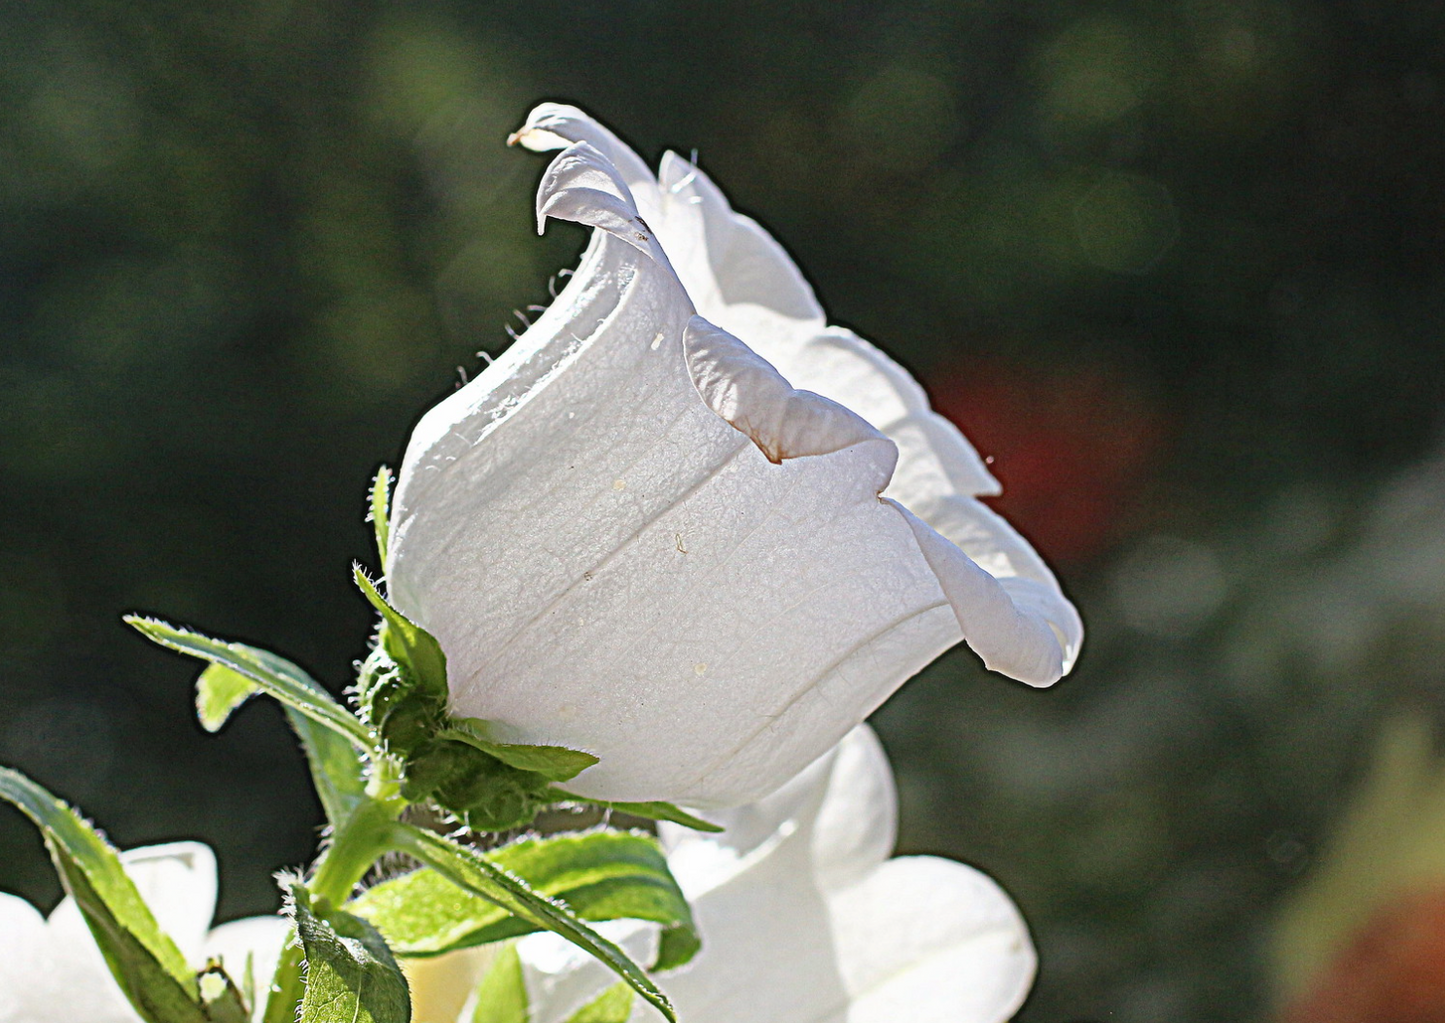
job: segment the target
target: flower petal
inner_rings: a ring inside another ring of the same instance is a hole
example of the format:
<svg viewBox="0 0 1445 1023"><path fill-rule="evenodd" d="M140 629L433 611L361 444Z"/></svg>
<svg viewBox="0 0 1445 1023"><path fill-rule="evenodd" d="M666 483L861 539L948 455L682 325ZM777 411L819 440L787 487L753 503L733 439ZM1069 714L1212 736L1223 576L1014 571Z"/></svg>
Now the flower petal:
<svg viewBox="0 0 1445 1023"><path fill-rule="evenodd" d="M827 901L814 882L807 843L785 843L732 879L693 900L694 918L704 945L690 964L662 978L660 982L677 1008L679 1020L714 1021L746 1020L750 1023L793 1023L818 1020L825 1011L847 1002L847 991L834 954ZM661 1019L657 1014L638 1013L648 1020Z"/></svg>
<svg viewBox="0 0 1445 1023"><path fill-rule="evenodd" d="M36 965L36 975L30 995L36 1017L23 1017L24 1023L46 1023L50 1020L85 1020L90 1023L136 1023L136 1013L114 979L85 921L73 899L67 896L54 908L47 921L47 937L42 958Z"/></svg>
<svg viewBox="0 0 1445 1023"><path fill-rule="evenodd" d="M825 315L805 277L780 244L752 218L734 212L720 189L695 165L668 151L662 159L656 183L661 190L663 217L657 228L683 282L700 311L731 332L746 336L793 332L812 333L823 328Z"/></svg>
<svg viewBox="0 0 1445 1023"><path fill-rule="evenodd" d="M600 229L644 253L665 266L668 261L652 231L639 213L630 190L615 168L605 155L587 142L578 142L557 156L544 174L538 193L536 212L539 234L543 231L547 217L565 220Z"/></svg>
<svg viewBox="0 0 1445 1023"><path fill-rule="evenodd" d="M422 1023L451 1023L455 1021L472 1019L472 1014L462 1015L464 1009L503 946L499 943L484 946L460 949L434 957L408 957L399 960L407 981L411 997L412 1020Z"/></svg>
<svg viewBox="0 0 1445 1023"><path fill-rule="evenodd" d="M799 842L811 847L812 869L823 891L846 886L888 858L897 836L897 801L891 768L876 736L866 724L857 726L835 747L773 793L756 802L710 814L712 821L725 828L720 834L702 833L664 822L659 825L659 836L674 875L690 899L721 885L762 857L772 854L782 842Z"/></svg>
<svg viewBox="0 0 1445 1023"><path fill-rule="evenodd" d="M816 389L858 413L900 446L900 462L887 493L909 507L938 494L994 495L1002 490L970 443L950 421L932 411L924 390L907 371L875 346L846 328L830 327L795 347L784 356L779 368L797 385Z"/></svg>
<svg viewBox="0 0 1445 1023"><path fill-rule="evenodd" d="M885 862L861 883L829 897L833 944L851 1003L847 1013L835 1018L853 1023L999 1023L1012 1017L1027 995L1036 967L1036 957L1021 915L1006 894L987 876L963 864L935 857L904 857Z"/></svg>
<svg viewBox="0 0 1445 1023"><path fill-rule="evenodd" d="M176 842L124 851L120 855L121 863L155 917L162 931L170 935L189 963L197 961L215 910L218 886L216 858L209 847L199 842Z"/></svg>
<svg viewBox="0 0 1445 1023"><path fill-rule="evenodd" d="M853 410L898 443L903 457L888 493L912 508L913 501L946 493L997 494L1000 488L969 443L951 422L933 412L921 387L900 365L847 328L824 327L823 313L801 273L776 240L750 218L733 211L722 193L700 169L668 152L659 171L664 217L653 224L701 315L742 338L795 386L815 391Z"/></svg>
<svg viewBox="0 0 1445 1023"><path fill-rule="evenodd" d="M875 736L865 724L787 784L758 803L714 814L726 831L704 835L663 823L659 830L670 868L690 899L704 945L694 961L661 981L684 1021L747 1020L751 1023L998 1023L1009 1018L1026 996L1037 964L1025 924L1011 901L992 880L968 866L930 856L886 860L894 836L896 803L890 767ZM527 937L519 947L538 1023L559 1023L610 980L553 935ZM658 1021L655 1011L639 1006L632 1019Z"/></svg>
<svg viewBox="0 0 1445 1023"><path fill-rule="evenodd" d="M292 923L278 915L244 918L226 923L208 932L195 963L199 966L213 958L220 960L228 975L238 984L244 984L244 975L249 962L254 990L264 992L271 981L282 950L292 931Z"/></svg>
<svg viewBox="0 0 1445 1023"><path fill-rule="evenodd" d="M48 997L58 997L59 993L50 990L44 960L48 945L45 921L39 912L23 899L0 892L0 1023L29 1023L39 1017Z"/></svg>
<svg viewBox="0 0 1445 1023"><path fill-rule="evenodd" d="M896 788L888 759L874 731L866 725L859 725L838 745L821 807L812 829L812 857L819 885L827 892L850 884L889 858L897 839L898 813Z"/></svg>
<svg viewBox="0 0 1445 1023"><path fill-rule="evenodd" d="M774 854L783 843L810 843L838 757L839 746L821 756L785 784L760 800L710 813L709 819L724 829L719 833L706 833L665 822L658 823L658 838L667 856L669 868L690 901L722 885L761 859ZM860 725L844 739L845 744L867 725Z"/></svg>
<svg viewBox="0 0 1445 1023"><path fill-rule="evenodd" d="M653 224L701 315L740 337L796 388L803 388L833 400L857 413L898 445L899 461L885 495L898 501L1001 580L1017 575L1038 585L1014 587L1027 603L1038 604L1063 635L1063 672L1069 671L1082 641L1082 624L1052 575L1030 546L1000 517L972 498L999 494L1000 488L970 443L952 423L932 410L923 389L905 370L876 347L845 328L825 327L811 289L781 246L750 218L733 211L721 191L697 168L669 152L659 171L663 216Z"/></svg>
<svg viewBox="0 0 1445 1023"><path fill-rule="evenodd" d="M855 445L878 441L885 445L882 457L890 463L883 482L891 475L895 452L882 435L849 409L811 392L795 390L776 369L735 338L695 315L689 322L683 339L689 372L698 391L711 409L734 427L748 436L771 462L779 463L788 458L828 454Z"/></svg>

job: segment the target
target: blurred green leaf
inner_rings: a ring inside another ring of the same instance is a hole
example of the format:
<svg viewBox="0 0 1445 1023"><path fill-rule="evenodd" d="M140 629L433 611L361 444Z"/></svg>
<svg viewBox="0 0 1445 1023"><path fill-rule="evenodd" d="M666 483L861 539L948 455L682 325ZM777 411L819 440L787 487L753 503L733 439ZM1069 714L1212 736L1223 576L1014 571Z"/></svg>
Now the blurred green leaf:
<svg viewBox="0 0 1445 1023"><path fill-rule="evenodd" d="M619 983L610 987L592 1001L581 1007L578 1011L568 1018L567 1023L626 1023L631 1015L635 994L626 984Z"/></svg>
<svg viewBox="0 0 1445 1023"><path fill-rule="evenodd" d="M509 944L501 950L483 978L477 991L476 1006L471 1018L471 1023L529 1023L530 1015L528 998L518 951L514 944Z"/></svg>

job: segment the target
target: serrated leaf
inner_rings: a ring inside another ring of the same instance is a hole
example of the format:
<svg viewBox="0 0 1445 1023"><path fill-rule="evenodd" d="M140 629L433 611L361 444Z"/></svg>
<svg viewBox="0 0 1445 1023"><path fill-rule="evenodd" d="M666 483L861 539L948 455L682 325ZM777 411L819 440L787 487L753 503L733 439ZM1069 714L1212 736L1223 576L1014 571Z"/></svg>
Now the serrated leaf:
<svg viewBox="0 0 1445 1023"><path fill-rule="evenodd" d="M599 762L595 755L565 747L500 743L489 739L486 734L486 722L468 718L450 719L449 725L438 733L438 737L463 742L515 768L536 773L551 782L566 781Z"/></svg>
<svg viewBox="0 0 1445 1023"><path fill-rule="evenodd" d="M481 854L488 861L522 879L537 893L563 902L581 919L593 922L616 919L645 920L663 925L663 957L658 960L657 969L670 969L687 961L698 946L690 910L653 836L615 831L595 831L522 840ZM428 956L523 935L541 929L539 925L511 914L487 899L465 892L439 873L426 868L374 885L346 907L370 920L386 934L393 949L400 955Z"/></svg>
<svg viewBox="0 0 1445 1023"><path fill-rule="evenodd" d="M196 978L172 940L161 930L130 878L126 875L114 849L64 803L14 769L0 768L0 797L14 805L40 829L64 888L74 899L117 982L140 1016L149 1023L206 1023L206 1014L199 1004Z"/></svg>
<svg viewBox="0 0 1445 1023"><path fill-rule="evenodd" d="M367 922L340 910L318 913L304 885L294 882L290 891L297 930L305 952L305 988L298 1023L410 1023L410 999L406 979L380 934Z"/></svg>
<svg viewBox="0 0 1445 1023"><path fill-rule="evenodd" d="M519 953L515 945L509 944L500 951L478 986L475 1006L470 1023L529 1023L530 1009Z"/></svg>
<svg viewBox="0 0 1445 1023"><path fill-rule="evenodd" d="M378 468L371 488L368 518L373 525L376 547L380 564L384 566L386 562L389 540L389 501L392 476L389 468L384 465Z"/></svg>
<svg viewBox="0 0 1445 1023"><path fill-rule="evenodd" d="M259 690L258 684L223 665L212 663L203 670L196 683L196 706L198 719L207 732L218 732L235 710Z"/></svg>
<svg viewBox="0 0 1445 1023"><path fill-rule="evenodd" d="M381 594L359 565L353 565L353 571L356 584L368 601L382 615L385 626L382 632L382 639L387 652L395 660L409 667L421 689L434 697L444 700L448 694L445 655L435 637L394 608Z"/></svg>
<svg viewBox="0 0 1445 1023"><path fill-rule="evenodd" d="M397 824L395 834L396 848L429 866L455 884L500 906L509 912L540 927L557 933L593 956L610 968L670 1020L675 1022L675 1013L667 998L640 967L617 946L592 930L567 906L538 893L519 877L491 862L475 850L459 846L439 836L408 825Z"/></svg>
<svg viewBox="0 0 1445 1023"><path fill-rule="evenodd" d="M669 821L701 832L720 833L723 828L686 812L673 804L663 801L629 802L606 801L581 796L554 788L553 793L559 802L565 801L591 805L647 819Z"/></svg>
<svg viewBox="0 0 1445 1023"><path fill-rule="evenodd" d="M299 667L275 654L243 644L216 639L154 619L127 614L124 620L154 642L169 649L223 666L256 683L261 690L320 724L346 737L364 751L370 749L370 738L359 720L342 707Z"/></svg>
<svg viewBox="0 0 1445 1023"><path fill-rule="evenodd" d="M619 983L606 989L596 998L582 1007L568 1019L565 1023L626 1023L631 1015L635 994L627 985Z"/></svg>

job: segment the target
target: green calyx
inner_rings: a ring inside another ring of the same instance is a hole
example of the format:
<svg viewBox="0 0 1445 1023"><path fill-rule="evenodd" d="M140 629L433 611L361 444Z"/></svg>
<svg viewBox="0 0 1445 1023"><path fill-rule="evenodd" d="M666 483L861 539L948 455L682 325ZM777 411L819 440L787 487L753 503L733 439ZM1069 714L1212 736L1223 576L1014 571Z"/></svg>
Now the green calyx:
<svg viewBox="0 0 1445 1023"><path fill-rule="evenodd" d="M402 763L400 794L411 803L433 802L474 830L501 831L526 825L555 798L549 786L569 779L598 761L592 755L563 748L499 743L490 739L486 722L454 718L448 713L444 655L435 639L392 607L363 574L357 573L358 586L383 616L375 648L362 667L356 694L362 718L374 731L387 755Z"/></svg>
<svg viewBox="0 0 1445 1023"><path fill-rule="evenodd" d="M407 775L402 788L403 795L414 803L428 798L455 815L463 824L475 830L500 831L527 825L551 801L546 792L549 783L546 778L533 772L521 771L460 742L440 739L424 743L407 761Z"/></svg>

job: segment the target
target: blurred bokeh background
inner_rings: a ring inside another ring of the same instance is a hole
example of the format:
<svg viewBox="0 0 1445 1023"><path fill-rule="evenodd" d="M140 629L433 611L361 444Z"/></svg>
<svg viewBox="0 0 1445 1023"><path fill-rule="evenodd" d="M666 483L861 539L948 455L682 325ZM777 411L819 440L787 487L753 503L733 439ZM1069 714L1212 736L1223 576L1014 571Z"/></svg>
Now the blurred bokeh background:
<svg viewBox="0 0 1445 1023"><path fill-rule="evenodd" d="M1276 920L1308 885L1386 713L1404 707L1425 722L1445 709L1445 344L1445 3L1366 0L969 0L809 4L413 0L33 1L0 5L0 756L80 805L122 846L197 836L219 849L226 917L271 909L270 871L308 857L319 818L298 752L273 706L249 708L219 737L204 737L189 711L193 666L147 645L118 622L121 611L148 611L279 650L339 688L363 651L371 616L349 584L349 560L370 557L362 494L377 463L394 463L416 416L507 343L512 310L547 301L549 275L576 259L580 230L533 235L532 193L544 161L502 144L536 99L579 101L654 160L666 146L689 153L796 254L830 313L906 363L993 463L1007 493L997 503L1051 560L1086 617L1090 637L1075 675L1046 693L987 676L966 651L945 656L876 717L901 777L904 847L977 863L1005 883L1031 921L1043 962L1027 1023L1252 1020L1274 1014ZM17 813L0 811L0 886L47 905L59 895L38 841Z"/></svg>

